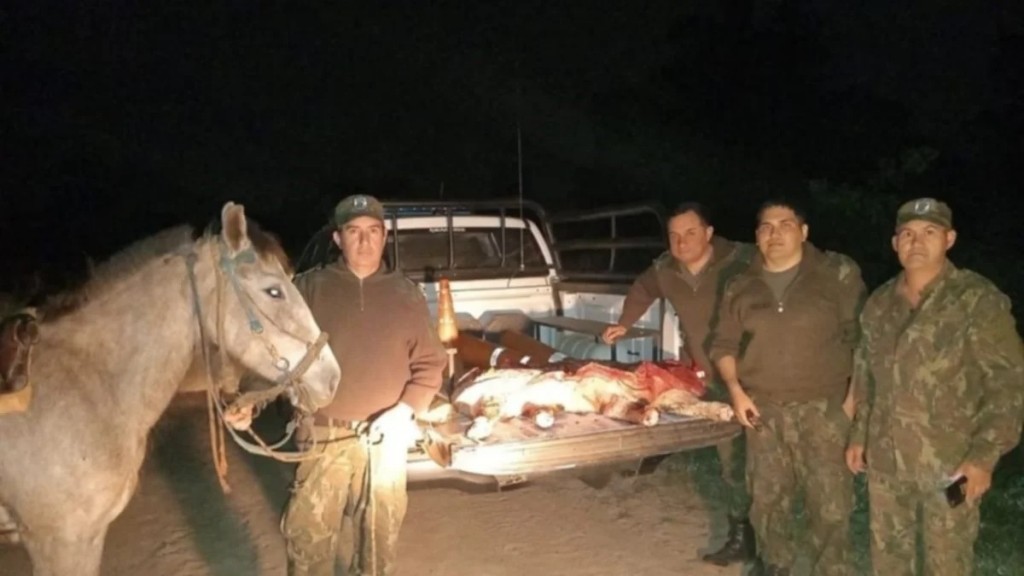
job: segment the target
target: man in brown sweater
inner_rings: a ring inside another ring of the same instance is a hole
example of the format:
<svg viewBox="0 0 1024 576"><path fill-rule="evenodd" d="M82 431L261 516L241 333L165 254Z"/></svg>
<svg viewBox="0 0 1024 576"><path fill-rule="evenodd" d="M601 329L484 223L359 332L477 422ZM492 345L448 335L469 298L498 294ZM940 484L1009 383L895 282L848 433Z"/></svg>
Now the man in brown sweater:
<svg viewBox="0 0 1024 576"><path fill-rule="evenodd" d="M406 478L407 449L417 433L413 417L427 408L433 396L440 389L446 356L432 323L424 296L416 284L398 272L387 271L381 262L386 240L383 206L373 197L358 195L343 199L336 208L334 240L343 255L334 263L299 276L295 281L321 328L330 334L330 346L342 366L342 378L332 403L319 411L299 439L322 457L300 463L281 527L287 543L288 573L294 576L327 576L335 574L335 562L345 511L352 518L355 544L348 574L381 576L394 573L399 530L407 507Z"/></svg>
<svg viewBox="0 0 1024 576"><path fill-rule="evenodd" d="M679 205L672 213L667 223L670 250L659 257L633 284L626 296L617 325L609 327L603 334L603 340L610 344L625 334L656 300L664 298L670 302L679 318L684 340L683 358L694 361L708 374L710 399L729 401L728 393L707 356L710 334L717 319L718 305L726 282L749 265L754 252L753 245L731 242L715 235L706 208L694 201ZM717 445L729 514L729 531L727 540L722 547L703 556L704 561L723 566L751 559L755 553L754 535L748 519L750 497L746 488L744 458L744 439L742 435Z"/></svg>
<svg viewBox="0 0 1024 576"><path fill-rule="evenodd" d="M751 575L788 576L796 558L794 502L802 491L809 525L807 550L814 575L846 575L851 571L848 536L849 518L854 502L852 478L845 470L844 449L851 423L843 404L850 402L848 383L852 368L852 353L858 337L857 317L867 291L856 264L845 256L820 251L807 242L808 228L803 213L790 202L769 201L759 210L756 237L760 255L747 270L727 285L710 354L729 389L738 420L747 427L748 475L752 498L750 517L757 537L760 558Z"/></svg>

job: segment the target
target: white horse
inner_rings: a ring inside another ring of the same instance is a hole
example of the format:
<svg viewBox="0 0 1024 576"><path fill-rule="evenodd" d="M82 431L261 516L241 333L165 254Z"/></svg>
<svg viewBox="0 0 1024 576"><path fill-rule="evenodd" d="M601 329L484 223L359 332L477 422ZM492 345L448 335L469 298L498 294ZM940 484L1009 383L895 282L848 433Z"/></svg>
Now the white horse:
<svg viewBox="0 0 1024 576"><path fill-rule="evenodd" d="M28 411L0 416L0 529L15 530L31 556L35 576L98 576L107 527L124 510L137 484L148 433L168 406L198 351L205 345L216 346L241 367L271 381L292 382L287 391L298 407L309 412L330 402L340 379L340 369L303 299L292 284L281 259L283 252L275 239L246 220L242 206L228 203L222 211L222 231L195 239L188 228L173 229L143 241L109 260L63 310L40 309L39 337L30 376L33 395Z"/></svg>

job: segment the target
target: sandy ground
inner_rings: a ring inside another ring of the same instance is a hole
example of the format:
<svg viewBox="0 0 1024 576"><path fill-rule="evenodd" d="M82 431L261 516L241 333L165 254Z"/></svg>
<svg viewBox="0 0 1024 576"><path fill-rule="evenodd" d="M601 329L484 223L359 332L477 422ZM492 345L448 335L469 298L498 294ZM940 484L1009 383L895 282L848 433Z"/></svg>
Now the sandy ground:
<svg viewBox="0 0 1024 576"><path fill-rule="evenodd" d="M600 490L571 477L547 477L511 491L476 493L444 488L414 489L410 494L409 511L400 542L400 575L476 576L549 575L739 576L740 567L719 568L700 563L698 554L724 537L723 515L711 511L695 484L671 461L651 475L630 479L616 479ZM177 400L151 437L151 453L142 471L140 487L124 513L112 524L104 555L104 576L205 576L284 575L285 559L278 523L294 468L246 454L231 445L229 480L234 492L222 496L211 466L204 412L194 397ZM0 576L30 575L29 559L21 547L0 546Z"/></svg>

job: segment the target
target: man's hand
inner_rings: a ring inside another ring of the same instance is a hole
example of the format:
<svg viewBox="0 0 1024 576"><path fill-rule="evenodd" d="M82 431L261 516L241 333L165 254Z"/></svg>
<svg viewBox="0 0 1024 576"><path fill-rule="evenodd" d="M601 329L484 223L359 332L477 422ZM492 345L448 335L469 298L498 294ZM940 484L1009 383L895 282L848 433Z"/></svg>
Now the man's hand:
<svg viewBox="0 0 1024 576"><path fill-rule="evenodd" d="M956 479L963 475L966 479L965 490L966 502L970 505L975 504L987 492L991 485L992 477L992 473L970 462L964 462L953 473L952 478Z"/></svg>
<svg viewBox="0 0 1024 576"><path fill-rule="evenodd" d="M856 475L865 472L866 470L865 447L860 444L850 444L845 451L845 455L846 463L851 472Z"/></svg>
<svg viewBox="0 0 1024 576"><path fill-rule="evenodd" d="M236 430L246 430L251 427L253 419L253 406L240 407L232 406L225 410L223 418L224 422Z"/></svg>
<svg viewBox="0 0 1024 576"><path fill-rule="evenodd" d="M370 424L369 432L371 440L376 441L382 438L398 441L409 445L417 438L418 432L414 419L414 411L412 407L402 402L399 402L376 417Z"/></svg>
<svg viewBox="0 0 1024 576"><path fill-rule="evenodd" d="M601 337L603 342L606 344L611 344L623 336L628 330L628 328L620 325L614 325L606 328L603 332Z"/></svg>
<svg viewBox="0 0 1024 576"><path fill-rule="evenodd" d="M743 426L753 429L755 425L748 416L748 412L752 415L759 421L761 416L756 406L750 397L742 390L737 387L731 390L732 402L736 418Z"/></svg>

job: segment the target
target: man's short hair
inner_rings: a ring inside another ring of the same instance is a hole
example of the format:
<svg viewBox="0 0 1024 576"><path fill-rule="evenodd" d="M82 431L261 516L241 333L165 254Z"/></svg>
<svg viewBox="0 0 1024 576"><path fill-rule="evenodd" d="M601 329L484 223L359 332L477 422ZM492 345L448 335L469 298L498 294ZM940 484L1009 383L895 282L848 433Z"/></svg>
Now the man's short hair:
<svg viewBox="0 0 1024 576"><path fill-rule="evenodd" d="M802 225L806 223L807 219L806 212L800 204L788 198L771 198L761 203L756 215L756 224L761 224L764 213L769 209L776 207L786 208L791 210L797 218L798 223Z"/></svg>
<svg viewBox="0 0 1024 576"><path fill-rule="evenodd" d="M711 227L711 223L710 210L704 205L698 202L692 201L687 201L676 206L669 215L669 220L675 217L692 211L698 218L704 227Z"/></svg>

